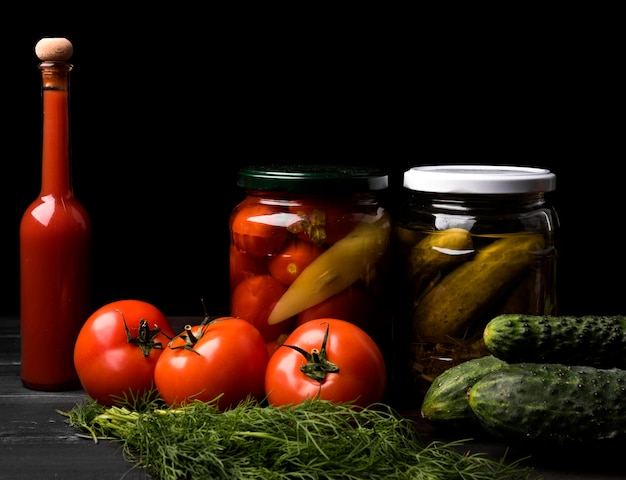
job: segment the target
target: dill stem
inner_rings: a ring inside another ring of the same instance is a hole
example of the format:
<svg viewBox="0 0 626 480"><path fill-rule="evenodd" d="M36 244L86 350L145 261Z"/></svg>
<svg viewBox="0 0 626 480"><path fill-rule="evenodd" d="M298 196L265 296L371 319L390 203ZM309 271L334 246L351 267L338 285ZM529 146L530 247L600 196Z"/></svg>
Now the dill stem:
<svg viewBox="0 0 626 480"><path fill-rule="evenodd" d="M265 432L251 431L240 431L238 432L234 432L234 435L245 437L253 437L260 438L268 440L273 440L279 442L286 442L288 441L284 438L277 437Z"/></svg>
<svg viewBox="0 0 626 480"><path fill-rule="evenodd" d="M460 448L465 441L423 444L413 423L383 404L368 409L358 409L348 404L336 404L321 400L313 400L288 408L276 408L260 405L253 400L248 400L233 408L222 412L209 403L193 402L182 407L166 408L155 405L140 412L120 407L105 408L94 403L78 405L69 412L61 412L71 424L94 439L114 439L122 443L129 460L144 468L157 480L177 480L185 478L300 480L318 479L349 480L376 480L380 478L395 480L463 479L468 480L528 480L533 470L523 466L519 461L491 460L479 454L461 453Z"/></svg>

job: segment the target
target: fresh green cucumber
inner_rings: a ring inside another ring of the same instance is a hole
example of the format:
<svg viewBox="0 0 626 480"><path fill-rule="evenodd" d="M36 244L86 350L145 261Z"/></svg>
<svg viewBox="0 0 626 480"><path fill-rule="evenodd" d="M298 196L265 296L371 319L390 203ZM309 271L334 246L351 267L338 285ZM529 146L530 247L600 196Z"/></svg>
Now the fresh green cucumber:
<svg viewBox="0 0 626 480"><path fill-rule="evenodd" d="M600 369L588 366L570 366L559 364L517 363L481 377L469 390L468 402L471 409L484 429L494 436L510 444L519 444L528 446L584 444L606 439L626 437L626 369Z"/></svg>
<svg viewBox="0 0 626 480"><path fill-rule="evenodd" d="M459 427L478 423L474 414L468 404L467 395L468 390L476 381L489 373L496 371L507 364L503 361L490 355L465 361L444 371L436 377L427 390L422 401L421 410L421 416L432 423L441 426Z"/></svg>
<svg viewBox="0 0 626 480"><path fill-rule="evenodd" d="M626 316L540 316L516 314L502 314L490 320L484 328L483 335L485 346L495 356L510 363L524 362L547 363L560 363L570 365L583 365L601 368L626 368Z"/></svg>

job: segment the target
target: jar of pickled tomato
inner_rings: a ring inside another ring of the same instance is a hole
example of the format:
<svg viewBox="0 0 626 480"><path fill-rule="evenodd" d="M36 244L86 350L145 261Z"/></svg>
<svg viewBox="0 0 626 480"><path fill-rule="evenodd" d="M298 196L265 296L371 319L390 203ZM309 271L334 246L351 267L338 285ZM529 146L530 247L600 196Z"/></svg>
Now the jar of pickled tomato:
<svg viewBox="0 0 626 480"><path fill-rule="evenodd" d="M377 342L387 362L391 366L392 323L387 295L387 283L390 267L391 216L385 204L385 196L388 190L388 174L377 168L336 165L262 165L243 168L238 172L238 184L245 192L244 198L232 211L229 222L231 238L230 251L230 297L231 315L251 321L261 332L271 353L299 324L316 319L337 318L351 322L365 330Z"/></svg>
<svg viewBox="0 0 626 480"><path fill-rule="evenodd" d="M542 168L494 165L438 165L413 167L403 174L403 200L394 221L393 249L397 253L398 277L405 279L397 290L403 336L408 339L406 363L410 385L414 385L417 398L423 395L437 375L452 366L467 360L489 354L483 342L484 327L489 320L502 313L557 315L556 275L558 216L551 202L551 195L556 189L556 175Z"/></svg>

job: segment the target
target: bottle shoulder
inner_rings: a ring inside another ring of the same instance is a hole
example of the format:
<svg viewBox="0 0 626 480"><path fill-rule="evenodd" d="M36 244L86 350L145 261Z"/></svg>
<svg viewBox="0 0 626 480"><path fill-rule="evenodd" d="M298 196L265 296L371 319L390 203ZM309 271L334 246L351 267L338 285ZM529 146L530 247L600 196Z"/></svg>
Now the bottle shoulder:
<svg viewBox="0 0 626 480"><path fill-rule="evenodd" d="M50 194L46 194L39 197L33 201L25 211L21 219L22 229L26 225L37 225L45 228L58 227L62 225L77 225L81 226L85 229L91 229L91 219L85 207L73 196L62 196Z"/></svg>

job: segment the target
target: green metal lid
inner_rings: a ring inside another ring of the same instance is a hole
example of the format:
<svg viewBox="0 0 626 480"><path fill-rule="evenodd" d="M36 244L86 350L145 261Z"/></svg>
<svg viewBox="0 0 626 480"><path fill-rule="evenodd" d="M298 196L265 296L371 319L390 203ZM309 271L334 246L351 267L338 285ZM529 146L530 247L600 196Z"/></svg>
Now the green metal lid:
<svg viewBox="0 0 626 480"><path fill-rule="evenodd" d="M369 167L338 165L276 165L270 164L249 166L240 170L237 185L243 188L253 190L310 193L331 193L364 192L382 190L388 188L388 174L381 169Z"/></svg>

